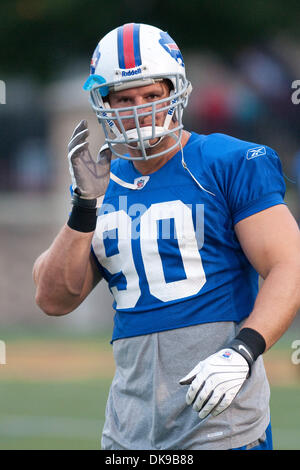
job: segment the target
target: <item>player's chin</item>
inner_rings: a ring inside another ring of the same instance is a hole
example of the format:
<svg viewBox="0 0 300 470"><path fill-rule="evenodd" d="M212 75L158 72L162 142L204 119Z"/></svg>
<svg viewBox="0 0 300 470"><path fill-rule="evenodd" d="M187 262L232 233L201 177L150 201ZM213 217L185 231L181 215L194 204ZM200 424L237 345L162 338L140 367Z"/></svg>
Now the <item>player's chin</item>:
<svg viewBox="0 0 300 470"><path fill-rule="evenodd" d="M154 147L159 143L160 139L161 138L157 138L153 139L146 139L144 140L145 148L148 149L152 147ZM138 142L131 142L130 144L130 148L139 150L140 148L140 146Z"/></svg>
<svg viewBox="0 0 300 470"><path fill-rule="evenodd" d="M160 138L155 138L157 139L150 139L149 142L150 147L155 146L157 145L155 144L158 144L160 140Z"/></svg>

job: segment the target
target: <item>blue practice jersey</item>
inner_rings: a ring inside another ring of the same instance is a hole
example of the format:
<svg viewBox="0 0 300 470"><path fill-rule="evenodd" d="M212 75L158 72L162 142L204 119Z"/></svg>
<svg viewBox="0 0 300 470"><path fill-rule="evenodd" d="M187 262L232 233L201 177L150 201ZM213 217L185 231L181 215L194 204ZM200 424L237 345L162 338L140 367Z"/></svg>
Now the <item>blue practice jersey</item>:
<svg viewBox="0 0 300 470"><path fill-rule="evenodd" d="M131 161L119 159L113 161L111 172L121 180L131 184L136 183L136 189L126 187L111 179L99 212L92 247L98 266L114 297L115 318L112 340L189 326L208 322L231 321L239 322L248 316L252 310L258 291L258 275L244 255L233 228L240 220L274 205L284 204L285 185L279 158L271 148L239 140L222 134L200 135L193 133L182 151L188 170L183 167L181 150L147 180L138 172Z"/></svg>

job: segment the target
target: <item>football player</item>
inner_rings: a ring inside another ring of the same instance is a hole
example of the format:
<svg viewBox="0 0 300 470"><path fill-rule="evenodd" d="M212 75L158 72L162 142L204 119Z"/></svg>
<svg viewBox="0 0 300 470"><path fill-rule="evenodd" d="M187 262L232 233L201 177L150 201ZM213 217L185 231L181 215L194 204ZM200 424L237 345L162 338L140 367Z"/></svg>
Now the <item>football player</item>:
<svg viewBox="0 0 300 470"><path fill-rule="evenodd" d="M201 135L183 129L182 115L188 101L192 86L186 77L183 58L178 47L168 34L153 26L142 24L125 24L108 33L99 43L92 57L90 76L83 87L90 92L91 104L104 131L105 141L96 160L89 153L87 121L80 121L71 138L68 155L72 184L72 210L68 220L49 249L36 260L33 273L37 288L36 302L48 315L63 315L72 311L82 302L101 279L105 279L114 298L115 315L112 341L116 370L107 401L106 418L102 436L102 449L272 449L269 401L270 392L262 356L287 330L300 306L300 236L297 224L284 202L285 186L279 157L273 149L265 145L243 141L223 134ZM259 274L264 281L259 289Z"/></svg>

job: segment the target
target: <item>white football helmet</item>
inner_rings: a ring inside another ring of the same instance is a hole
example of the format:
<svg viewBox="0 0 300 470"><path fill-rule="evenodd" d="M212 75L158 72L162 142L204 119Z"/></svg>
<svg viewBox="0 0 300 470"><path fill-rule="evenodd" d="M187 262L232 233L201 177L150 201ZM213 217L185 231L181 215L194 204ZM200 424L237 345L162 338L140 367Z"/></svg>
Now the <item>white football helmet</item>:
<svg viewBox="0 0 300 470"><path fill-rule="evenodd" d="M108 33L98 44L92 57L90 75L84 85L84 90L90 90L90 98L93 109L103 127L106 142L101 150L110 149L112 153L118 157L134 160L143 160L163 155L178 145L181 140L183 126L182 121L182 113L187 104L189 94L192 88L190 82L186 79L184 62L179 49L168 33L150 25L129 23L119 27ZM142 105L118 108L111 108L107 99L109 92L149 85L165 79L170 80L173 86L170 95L166 98ZM147 155L147 149L155 146L166 136L173 136L174 144L166 150L155 153L151 149L151 155ZM155 126L157 111L166 111L166 116L163 126ZM152 115L152 126L141 127L139 123L139 117ZM123 124L124 119L134 119L135 128L126 131ZM140 156L133 157L128 154L128 147L139 150ZM126 146L125 154L118 151L120 144ZM175 127L169 128L173 119ZM157 139L152 146L149 141Z"/></svg>

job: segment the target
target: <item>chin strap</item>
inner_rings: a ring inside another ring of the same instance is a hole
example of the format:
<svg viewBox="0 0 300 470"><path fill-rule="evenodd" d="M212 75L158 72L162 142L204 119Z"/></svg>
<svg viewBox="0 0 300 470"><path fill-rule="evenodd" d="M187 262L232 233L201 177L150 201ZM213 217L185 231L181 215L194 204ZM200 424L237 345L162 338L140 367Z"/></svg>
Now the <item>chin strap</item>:
<svg viewBox="0 0 300 470"><path fill-rule="evenodd" d="M204 188L192 173L188 167L184 159L184 155L181 141L180 143L181 153L181 162L184 169L189 173L192 178L200 188L202 190L213 196L217 196L215 194Z"/></svg>

